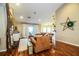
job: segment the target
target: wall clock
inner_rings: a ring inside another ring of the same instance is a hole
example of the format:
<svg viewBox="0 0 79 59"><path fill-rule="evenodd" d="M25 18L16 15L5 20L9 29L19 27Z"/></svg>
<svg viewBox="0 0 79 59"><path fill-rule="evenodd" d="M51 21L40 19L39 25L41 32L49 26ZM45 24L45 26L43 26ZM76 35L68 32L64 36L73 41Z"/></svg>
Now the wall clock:
<svg viewBox="0 0 79 59"><path fill-rule="evenodd" d="M63 31L67 29L68 28L72 30L74 30L74 28L73 28L76 21L71 21L69 17L68 16L66 22L60 24L63 26Z"/></svg>

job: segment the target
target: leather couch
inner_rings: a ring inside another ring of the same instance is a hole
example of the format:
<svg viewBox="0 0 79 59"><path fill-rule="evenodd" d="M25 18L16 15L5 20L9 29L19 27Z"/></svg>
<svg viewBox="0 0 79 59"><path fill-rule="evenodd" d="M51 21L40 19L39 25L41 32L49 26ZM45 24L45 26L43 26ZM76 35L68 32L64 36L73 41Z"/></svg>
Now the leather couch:
<svg viewBox="0 0 79 59"><path fill-rule="evenodd" d="M33 44L34 52L37 53L51 48L50 39L50 37L48 36L35 36L35 38L31 38L31 40Z"/></svg>

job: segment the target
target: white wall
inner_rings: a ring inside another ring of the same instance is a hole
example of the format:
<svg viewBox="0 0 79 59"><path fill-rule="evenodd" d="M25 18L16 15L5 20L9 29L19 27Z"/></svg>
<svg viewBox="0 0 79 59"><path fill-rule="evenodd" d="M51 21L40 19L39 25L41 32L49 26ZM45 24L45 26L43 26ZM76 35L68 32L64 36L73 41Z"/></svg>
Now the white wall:
<svg viewBox="0 0 79 59"><path fill-rule="evenodd" d="M56 31L57 29L56 35L56 39L59 40L70 43L74 44L79 46L79 4L64 4L63 6L59 8L56 12ZM63 31L63 26L61 26L61 22L62 23L66 22L68 16L69 18L70 16L70 20L75 20L76 22L74 26L74 30L73 31L69 29L67 29Z"/></svg>
<svg viewBox="0 0 79 59"><path fill-rule="evenodd" d="M0 2L0 34L1 42L0 47L0 51L2 51L6 50L6 25L7 23L6 18L7 20L6 13L6 9L5 4L1 4Z"/></svg>

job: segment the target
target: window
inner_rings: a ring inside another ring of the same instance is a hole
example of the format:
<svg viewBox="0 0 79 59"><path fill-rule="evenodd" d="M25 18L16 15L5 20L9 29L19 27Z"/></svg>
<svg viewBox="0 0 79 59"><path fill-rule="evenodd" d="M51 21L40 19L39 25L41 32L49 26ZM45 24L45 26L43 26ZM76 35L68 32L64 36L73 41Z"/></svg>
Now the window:
<svg viewBox="0 0 79 59"><path fill-rule="evenodd" d="M33 27L31 26L32 27L28 27L28 31L31 33L33 33Z"/></svg>
<svg viewBox="0 0 79 59"><path fill-rule="evenodd" d="M42 32L46 32L50 33L51 31L51 27L43 27Z"/></svg>
<svg viewBox="0 0 79 59"><path fill-rule="evenodd" d="M51 27L47 27L47 32L50 33L51 31Z"/></svg>
<svg viewBox="0 0 79 59"><path fill-rule="evenodd" d="M46 27L44 27L42 31L45 32L46 32Z"/></svg>

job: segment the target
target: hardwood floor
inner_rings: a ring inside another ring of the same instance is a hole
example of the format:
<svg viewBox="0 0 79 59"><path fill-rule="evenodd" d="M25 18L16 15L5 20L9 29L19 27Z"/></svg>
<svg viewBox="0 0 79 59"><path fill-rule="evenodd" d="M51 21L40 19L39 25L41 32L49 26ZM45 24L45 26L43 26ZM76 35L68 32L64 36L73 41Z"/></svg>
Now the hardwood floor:
<svg viewBox="0 0 79 59"><path fill-rule="evenodd" d="M67 44L66 44L62 42L57 41L57 43L55 49L53 49L53 46L51 49L44 51L41 52L36 54L30 55L33 56L79 56L79 47L74 46ZM17 51L15 48L14 51L13 49L11 53L9 52L10 53L4 52L0 52L0 56L29 56L27 52L28 51L18 52Z"/></svg>

